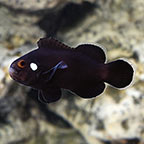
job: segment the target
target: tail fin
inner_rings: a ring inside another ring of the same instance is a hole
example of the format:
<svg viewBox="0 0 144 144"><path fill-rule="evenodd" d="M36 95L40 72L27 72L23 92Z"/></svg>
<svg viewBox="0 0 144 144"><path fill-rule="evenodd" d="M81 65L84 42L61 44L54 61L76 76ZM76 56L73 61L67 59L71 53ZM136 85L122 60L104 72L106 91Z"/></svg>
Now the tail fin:
<svg viewBox="0 0 144 144"><path fill-rule="evenodd" d="M123 60L116 60L116 61L108 63L109 64L106 64L108 72L106 79L105 77L105 82L106 82L113 86L117 88L123 88L129 85L131 82L133 78L133 75L134 71L131 65L127 62Z"/></svg>

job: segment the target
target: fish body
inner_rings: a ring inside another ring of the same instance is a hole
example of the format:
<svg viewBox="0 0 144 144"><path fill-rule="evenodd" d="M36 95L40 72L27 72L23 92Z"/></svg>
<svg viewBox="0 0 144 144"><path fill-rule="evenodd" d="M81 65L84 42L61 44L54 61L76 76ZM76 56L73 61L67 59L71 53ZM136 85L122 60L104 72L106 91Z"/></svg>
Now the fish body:
<svg viewBox="0 0 144 144"><path fill-rule="evenodd" d="M71 48L64 44L52 38L43 38L38 41L38 48L28 53L14 61L11 65L9 69L10 76L16 81L23 84L27 86L31 86L33 88L38 89L38 96L41 101L47 103L54 102L61 98L61 88L68 89L80 96L84 98L90 98L95 97L103 92L105 88L105 82L117 88L123 88L127 86L131 83L133 76L133 69L131 65L127 62L123 60L117 60L106 64L106 57L103 49L99 46L88 44L84 44L80 45L75 48Z"/></svg>

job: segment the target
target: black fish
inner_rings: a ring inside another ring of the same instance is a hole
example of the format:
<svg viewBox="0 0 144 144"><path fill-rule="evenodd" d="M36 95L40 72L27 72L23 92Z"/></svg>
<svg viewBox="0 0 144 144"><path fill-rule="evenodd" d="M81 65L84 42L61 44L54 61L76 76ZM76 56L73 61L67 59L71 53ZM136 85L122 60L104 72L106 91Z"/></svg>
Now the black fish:
<svg viewBox="0 0 144 144"><path fill-rule="evenodd" d="M14 61L11 65L9 69L10 76L16 81L25 85L38 89L38 96L41 101L48 103L57 101L61 96L61 88L68 89L75 93L83 98L90 98L95 97L103 92L105 88L105 82L117 88L123 88L129 85L133 78L133 73L134 71L131 65L127 62L123 60L117 60L109 63L105 63L106 59L105 54L103 50L100 46L88 44L84 44L80 45L75 48L71 48L60 42L52 38L43 38L38 41L38 48L28 53Z"/></svg>

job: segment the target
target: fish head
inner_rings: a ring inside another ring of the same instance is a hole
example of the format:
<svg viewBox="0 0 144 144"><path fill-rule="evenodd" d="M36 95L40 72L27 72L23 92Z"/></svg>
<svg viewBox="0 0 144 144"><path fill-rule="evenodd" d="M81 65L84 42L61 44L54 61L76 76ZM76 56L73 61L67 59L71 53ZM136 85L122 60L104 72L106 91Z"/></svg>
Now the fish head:
<svg viewBox="0 0 144 144"><path fill-rule="evenodd" d="M33 51L28 53L17 59L10 65L9 69L9 73L12 79L22 84L29 86L31 86L39 81L39 75L41 71L40 65L38 60L37 55L38 51L36 50Z"/></svg>
<svg viewBox="0 0 144 144"><path fill-rule="evenodd" d="M60 56L63 50L68 49L67 46L64 45L58 42L54 39L44 38L45 39L40 39L38 42L38 48L24 55L17 59L11 64L9 69L9 73L12 79L18 82L27 86L30 86L34 88L39 89L43 88L53 77L58 69L67 69L68 67L68 66L63 60Z"/></svg>

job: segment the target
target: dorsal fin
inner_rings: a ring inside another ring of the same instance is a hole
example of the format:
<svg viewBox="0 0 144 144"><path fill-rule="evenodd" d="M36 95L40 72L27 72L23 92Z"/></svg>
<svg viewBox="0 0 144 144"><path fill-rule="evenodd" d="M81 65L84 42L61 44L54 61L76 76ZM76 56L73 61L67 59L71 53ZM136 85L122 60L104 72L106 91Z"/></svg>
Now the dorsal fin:
<svg viewBox="0 0 144 144"><path fill-rule="evenodd" d="M37 43L39 48L42 49L40 48L54 49L58 49L56 50L61 49L70 49L70 47L69 47L63 43L51 37L49 38L41 38Z"/></svg>
<svg viewBox="0 0 144 144"><path fill-rule="evenodd" d="M96 60L97 62L104 63L106 60L105 52L103 50L100 46L89 44L83 44L78 46L77 45L76 50Z"/></svg>

